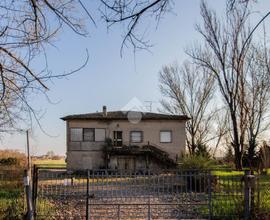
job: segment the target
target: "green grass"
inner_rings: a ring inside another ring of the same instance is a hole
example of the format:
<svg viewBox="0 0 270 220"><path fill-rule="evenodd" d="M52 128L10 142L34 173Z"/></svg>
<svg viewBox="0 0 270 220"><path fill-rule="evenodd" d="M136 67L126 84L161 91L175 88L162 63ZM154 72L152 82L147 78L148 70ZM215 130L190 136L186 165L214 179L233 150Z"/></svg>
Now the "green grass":
<svg viewBox="0 0 270 220"><path fill-rule="evenodd" d="M24 197L23 176L23 169L20 167L15 168L11 169L7 169L7 167L0 167L1 178L0 179L0 219L10 219L14 220L19 219L23 219L24 209Z"/></svg>
<svg viewBox="0 0 270 220"><path fill-rule="evenodd" d="M8 188L9 189L0 188L0 219L11 219L15 220L18 219L22 219L24 214L24 202L23 191L20 189L22 188L12 188L14 189Z"/></svg>
<svg viewBox="0 0 270 220"><path fill-rule="evenodd" d="M244 171L230 171L222 170L218 171L220 170L214 170L216 171L212 171L212 175L218 176L221 177L229 177L236 176L240 176L244 175Z"/></svg>
<svg viewBox="0 0 270 220"><path fill-rule="evenodd" d="M0 219L7 220L11 220L9 219L15 220L19 220L23 219L23 215L25 214L25 203L22 189L20 188L6 189L0 188ZM53 205L50 201L43 199L39 199L37 202L37 210L40 215L37 219L42 220L48 219L48 216L53 216L55 212L56 208L54 204Z"/></svg>
<svg viewBox="0 0 270 220"><path fill-rule="evenodd" d="M233 169L233 165L231 164L216 164L214 165L210 168L217 170L232 170Z"/></svg>
<svg viewBox="0 0 270 220"><path fill-rule="evenodd" d="M243 215L244 199L243 201L244 191L244 184L241 180L244 174L244 171L230 171L222 170L220 171L216 170L212 171L212 175L216 176L217 180L213 194L212 201L212 212L214 216L228 216L224 219L237 219ZM270 169L267 170L267 175L261 175L258 182L258 186L260 190L258 195L258 191L255 189L255 207L257 213L262 212L270 212ZM258 202L258 196L260 200Z"/></svg>

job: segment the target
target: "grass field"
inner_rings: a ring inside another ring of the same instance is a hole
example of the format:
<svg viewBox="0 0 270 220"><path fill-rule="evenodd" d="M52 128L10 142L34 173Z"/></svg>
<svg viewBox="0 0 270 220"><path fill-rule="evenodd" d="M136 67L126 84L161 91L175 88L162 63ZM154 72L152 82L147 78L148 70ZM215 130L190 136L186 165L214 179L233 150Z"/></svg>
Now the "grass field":
<svg viewBox="0 0 270 220"><path fill-rule="evenodd" d="M55 166L59 165L60 166L66 166L66 164L65 159L59 159L55 160L51 159L34 159L32 162L32 164L38 165L42 165Z"/></svg>

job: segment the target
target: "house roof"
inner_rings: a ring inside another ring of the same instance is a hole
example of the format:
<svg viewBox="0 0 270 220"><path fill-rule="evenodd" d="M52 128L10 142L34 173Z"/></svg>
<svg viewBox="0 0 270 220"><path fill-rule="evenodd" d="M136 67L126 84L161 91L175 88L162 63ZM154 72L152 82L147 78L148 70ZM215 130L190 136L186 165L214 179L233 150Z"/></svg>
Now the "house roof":
<svg viewBox="0 0 270 220"><path fill-rule="evenodd" d="M60 118L65 121L70 120L74 120L78 119L83 120L127 120L130 116L129 112L130 113L135 113L135 118L137 114L141 114L141 120L188 120L189 118L185 115L172 115L156 113L147 112L129 111L109 111L105 117L102 112L90 113L84 114L80 114L70 115Z"/></svg>

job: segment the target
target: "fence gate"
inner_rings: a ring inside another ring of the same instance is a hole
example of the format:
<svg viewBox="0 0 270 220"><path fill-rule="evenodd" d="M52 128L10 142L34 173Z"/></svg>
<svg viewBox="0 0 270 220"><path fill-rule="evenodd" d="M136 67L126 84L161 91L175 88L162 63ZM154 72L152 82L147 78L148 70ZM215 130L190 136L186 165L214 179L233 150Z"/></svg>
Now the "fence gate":
<svg viewBox="0 0 270 220"><path fill-rule="evenodd" d="M107 170L83 171L74 173L68 173L65 169L35 168L33 178L33 189L35 212L38 219L117 219L204 219L209 218L210 214L211 184L211 177L209 172L166 170L168 171L152 171L148 170L135 172L124 170L121 171Z"/></svg>

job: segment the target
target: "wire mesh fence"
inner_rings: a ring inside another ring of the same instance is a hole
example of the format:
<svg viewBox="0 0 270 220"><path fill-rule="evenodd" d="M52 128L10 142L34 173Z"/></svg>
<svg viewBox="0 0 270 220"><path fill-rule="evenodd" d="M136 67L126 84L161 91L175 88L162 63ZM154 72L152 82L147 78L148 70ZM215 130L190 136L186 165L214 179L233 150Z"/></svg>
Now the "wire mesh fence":
<svg viewBox="0 0 270 220"><path fill-rule="evenodd" d="M259 175L256 184L256 189L254 193L255 207L253 214L256 219L270 219L270 176L268 175Z"/></svg>
<svg viewBox="0 0 270 220"><path fill-rule="evenodd" d="M213 218L220 219L224 218L226 216L231 219L239 219L244 218L244 194L245 196L243 175L221 176L215 175L211 175L212 183L212 187L210 192L211 200L211 214Z"/></svg>

